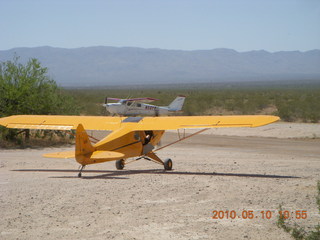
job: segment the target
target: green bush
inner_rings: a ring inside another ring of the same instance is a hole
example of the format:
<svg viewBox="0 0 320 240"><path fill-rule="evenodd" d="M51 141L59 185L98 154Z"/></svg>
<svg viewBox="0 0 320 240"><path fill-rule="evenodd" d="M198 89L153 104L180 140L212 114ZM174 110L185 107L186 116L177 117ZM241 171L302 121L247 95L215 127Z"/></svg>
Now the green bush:
<svg viewBox="0 0 320 240"><path fill-rule="evenodd" d="M277 224L278 227L283 229L283 230L291 235L294 239L299 240L319 240L320 238L320 223L319 223L315 226L314 230L308 232L302 227L295 223L294 226L292 226L286 222L284 217L283 215L279 215L278 219ZM316 199L316 201L318 208L320 214L320 181L317 182L317 187L318 193ZM282 211L282 207L280 204L279 209L279 211L283 212Z"/></svg>
<svg viewBox="0 0 320 240"><path fill-rule="evenodd" d="M22 114L41 114L45 115L62 114L79 114L79 108L76 104L73 98L62 89L58 87L54 80L50 79L47 75L47 68L42 67L37 59L31 59L25 64L20 63L18 57L14 57L13 61L0 62L0 117ZM22 143L18 133L23 133L19 130L0 128L0 138L9 141L15 141L19 144ZM26 137L29 138L30 135L28 130L24 131Z"/></svg>

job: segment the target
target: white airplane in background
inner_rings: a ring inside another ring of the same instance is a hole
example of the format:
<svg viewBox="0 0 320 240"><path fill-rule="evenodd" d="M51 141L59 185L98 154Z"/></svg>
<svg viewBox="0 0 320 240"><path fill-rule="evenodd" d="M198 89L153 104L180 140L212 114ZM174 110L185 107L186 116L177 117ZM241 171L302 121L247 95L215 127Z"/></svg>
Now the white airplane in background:
<svg viewBox="0 0 320 240"><path fill-rule="evenodd" d="M183 105L185 100L185 96L178 96L170 105L166 106L157 106L146 103L149 103L158 100L153 98L138 98L126 99L110 98L106 98L104 106L105 106L107 111L111 113L112 115L131 116L143 115L154 116L166 115L177 112L181 111ZM114 101L119 101L116 103L108 103L109 100Z"/></svg>

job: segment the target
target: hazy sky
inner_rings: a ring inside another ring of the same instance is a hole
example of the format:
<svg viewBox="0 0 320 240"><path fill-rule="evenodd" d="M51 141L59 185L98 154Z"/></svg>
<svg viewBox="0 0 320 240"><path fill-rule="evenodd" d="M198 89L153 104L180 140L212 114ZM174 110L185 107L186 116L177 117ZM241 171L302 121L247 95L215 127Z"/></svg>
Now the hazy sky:
<svg viewBox="0 0 320 240"><path fill-rule="evenodd" d="M17 47L25 47L48 46L68 48L95 46L127 46L151 48L193 50L221 48L230 48L240 51L258 50L263 49L268 51L295 50L305 51L315 49L320 49L320 0L0 0L0 50L5 50Z"/></svg>

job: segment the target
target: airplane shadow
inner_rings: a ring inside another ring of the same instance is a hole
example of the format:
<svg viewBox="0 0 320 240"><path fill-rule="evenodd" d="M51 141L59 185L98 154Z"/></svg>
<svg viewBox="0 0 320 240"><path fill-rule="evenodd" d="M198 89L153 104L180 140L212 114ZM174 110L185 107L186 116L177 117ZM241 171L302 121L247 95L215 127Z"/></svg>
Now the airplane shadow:
<svg viewBox="0 0 320 240"><path fill-rule="evenodd" d="M202 176L221 176L238 177L261 178L278 178L283 179L298 178L302 178L296 176L274 175L263 174L233 173L228 173L206 172L197 172L177 171L171 170L173 171L168 171L156 169L150 169L146 170L83 170L81 179L131 179L127 176L138 174L154 174L175 175L179 175ZM49 178L77 178L78 170L56 169L16 169L11 171L32 172L56 172L71 173L75 173L75 176L55 176ZM85 176L86 173L98 173L101 175L91 176Z"/></svg>

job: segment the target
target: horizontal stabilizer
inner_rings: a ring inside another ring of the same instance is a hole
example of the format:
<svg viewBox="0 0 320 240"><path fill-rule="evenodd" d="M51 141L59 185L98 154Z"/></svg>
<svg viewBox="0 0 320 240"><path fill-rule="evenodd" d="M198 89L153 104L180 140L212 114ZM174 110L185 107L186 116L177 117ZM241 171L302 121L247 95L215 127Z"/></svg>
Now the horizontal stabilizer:
<svg viewBox="0 0 320 240"><path fill-rule="evenodd" d="M123 153L116 152L112 151L96 151L92 153L91 158L92 159L98 160L99 159L108 159L112 160L115 159L119 159L125 156Z"/></svg>
<svg viewBox="0 0 320 240"><path fill-rule="evenodd" d="M66 152L62 152L48 153L43 155L44 157L51 158L61 158L65 159L70 158L75 158L75 151L64 151Z"/></svg>
<svg viewBox="0 0 320 240"><path fill-rule="evenodd" d="M94 152L93 152L90 158L93 160L106 159L114 160L117 159L124 157L124 154L118 152L110 151L96 151ZM44 154L43 156L49 158L63 158L61 159L75 158L75 151L66 151L64 152L57 152Z"/></svg>

